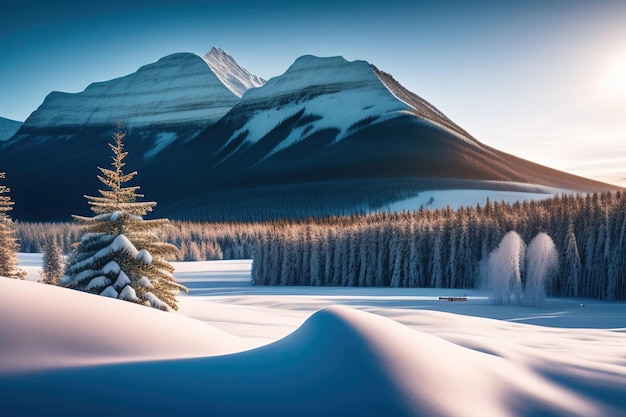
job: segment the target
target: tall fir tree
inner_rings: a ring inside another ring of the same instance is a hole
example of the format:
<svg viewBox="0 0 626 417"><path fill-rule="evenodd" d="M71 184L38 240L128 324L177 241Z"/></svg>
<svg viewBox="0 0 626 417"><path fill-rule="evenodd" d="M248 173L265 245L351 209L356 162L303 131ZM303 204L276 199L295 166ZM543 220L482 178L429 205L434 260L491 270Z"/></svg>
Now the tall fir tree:
<svg viewBox="0 0 626 417"><path fill-rule="evenodd" d="M14 203L7 194L11 191L6 185L0 185L0 276L22 279L27 275L25 271L19 268L19 263L16 254L20 247L17 241L15 225L8 213L11 210ZM0 179L5 179L5 173L0 171Z"/></svg>
<svg viewBox="0 0 626 417"><path fill-rule="evenodd" d="M139 187L124 185L135 177L136 171L126 174L122 170L127 153L123 148L123 139L125 134L118 130L114 135L114 143L109 145L113 152L112 170L98 167L102 174L97 177L106 186L106 190L99 190L100 197L86 196L95 217L72 216L82 225L82 238L77 244L68 264L65 275L60 280L61 285L83 291L142 304L163 310L177 309L176 295L180 289L187 291L186 287L176 282L173 277L174 269L166 259L174 259L178 251L174 245L160 241L155 231L167 223L168 219L144 220L143 217L154 208L156 202L137 202L143 195L137 193Z"/></svg>
<svg viewBox="0 0 626 417"><path fill-rule="evenodd" d="M40 272L41 277L40 282L52 285L58 285L60 279L64 273L64 264L62 254L54 238L48 238L44 244L43 253L43 268Z"/></svg>

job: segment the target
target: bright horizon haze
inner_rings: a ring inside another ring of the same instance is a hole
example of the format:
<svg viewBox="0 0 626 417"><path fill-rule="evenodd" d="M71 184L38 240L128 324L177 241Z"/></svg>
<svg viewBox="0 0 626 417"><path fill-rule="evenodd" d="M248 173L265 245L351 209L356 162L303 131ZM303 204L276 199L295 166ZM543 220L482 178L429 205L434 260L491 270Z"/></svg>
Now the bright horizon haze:
<svg viewBox="0 0 626 417"><path fill-rule="evenodd" d="M91 83L124 76L173 52L192 52L202 56L215 45L229 52L237 62L252 73L267 79L284 73L297 57L307 54L365 60L394 76L405 87L426 99L481 142L514 155L564 171L626 187L626 2L611 0L567 0L508 2L482 0L470 3L460 1L348 0L342 2L269 0L265 1L136 0L131 3L115 0L102 4L70 0L7 0L0 16L0 117L24 121L51 91L80 92Z"/></svg>

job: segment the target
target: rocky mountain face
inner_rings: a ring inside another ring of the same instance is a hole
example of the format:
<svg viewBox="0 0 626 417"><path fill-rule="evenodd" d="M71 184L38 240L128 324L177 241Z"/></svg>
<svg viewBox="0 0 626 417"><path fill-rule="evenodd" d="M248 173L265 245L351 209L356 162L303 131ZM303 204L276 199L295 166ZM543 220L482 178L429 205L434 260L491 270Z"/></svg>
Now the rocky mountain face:
<svg viewBox="0 0 626 417"><path fill-rule="evenodd" d="M265 82L241 67L225 51L215 48L202 58L192 54L175 54L141 68L135 73L118 79L92 85L79 94L52 93L0 150L0 165L14 181L15 218L46 220L68 219L70 214L89 212L81 195L97 192L96 166L106 167L110 158L107 142L119 121L127 132L128 168L139 171L138 181L148 199L159 202L158 213L174 217L212 220L233 219L240 220L339 214L365 211L428 189L462 188L518 190L522 189L592 191L617 188L540 166L483 145L425 100L401 86L392 76L363 61L349 62L340 57L322 58L303 55L283 74Z"/></svg>

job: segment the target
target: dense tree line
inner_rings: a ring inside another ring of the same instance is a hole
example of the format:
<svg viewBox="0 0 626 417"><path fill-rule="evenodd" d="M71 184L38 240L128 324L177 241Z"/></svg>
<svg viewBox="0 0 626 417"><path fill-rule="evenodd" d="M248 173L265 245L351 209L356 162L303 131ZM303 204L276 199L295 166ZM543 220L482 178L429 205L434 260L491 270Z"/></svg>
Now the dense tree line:
<svg viewBox="0 0 626 417"><path fill-rule="evenodd" d="M254 255L252 278L256 285L307 285L474 288L481 286L481 271L489 256L507 232L516 231L526 243L542 231L553 239L559 258L558 271L546 290L548 296L586 297L609 300L626 298L626 194L618 192L580 196L565 195L548 200L510 204L489 202L485 205L451 210L421 210L410 213L387 213L286 223L274 222L261 237Z"/></svg>
<svg viewBox="0 0 626 417"><path fill-rule="evenodd" d="M256 285L316 285L473 288L481 285L481 268L507 232L516 231L527 245L538 233L545 232L554 242L559 258L558 271L546 290L548 296L585 297L604 299L626 299L626 194L622 192L583 195L565 195L547 200L511 204L488 201L485 205L454 210L449 209L332 217L294 221L276 221L261 223L197 223L174 221L158 232L164 240L181 248L178 259L189 260L253 258L253 280ZM37 246L36 239L44 243L46 234L56 230L63 233L72 233L72 226L17 223L18 235L23 245ZM57 242L73 241L59 235Z"/></svg>
<svg viewBox="0 0 626 417"><path fill-rule="evenodd" d="M227 259L252 259L254 248L266 226L260 223L218 223L171 221L159 228L156 232L160 239L175 245L179 249L178 253L169 260L190 261L218 260ZM43 223L17 222L16 226L18 239L21 245L20 251L30 253L43 252L47 242L53 241L63 253L67 254L71 252L74 242L80 240L81 232L80 225L76 223Z"/></svg>
<svg viewBox="0 0 626 417"><path fill-rule="evenodd" d="M67 222L54 223L46 222L41 223L31 222L21 222L17 221L15 225L17 237L20 244L20 251L27 253L43 253L45 247L48 242L54 242L62 253L68 254L72 249L73 243L79 240L81 233L79 224Z"/></svg>

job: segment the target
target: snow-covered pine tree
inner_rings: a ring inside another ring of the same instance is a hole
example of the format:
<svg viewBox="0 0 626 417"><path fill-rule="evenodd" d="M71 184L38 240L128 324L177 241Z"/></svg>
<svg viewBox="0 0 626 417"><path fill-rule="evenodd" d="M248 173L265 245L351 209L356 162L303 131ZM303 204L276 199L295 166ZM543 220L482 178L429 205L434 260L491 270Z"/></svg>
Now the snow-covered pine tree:
<svg viewBox="0 0 626 417"><path fill-rule="evenodd" d="M15 225L13 221L7 213L12 209L13 203L8 195L3 195L11 191L6 185L0 185L0 276L23 279L26 274L26 272L18 267L18 260L16 254L20 247L17 241ZM5 179L5 173L0 171L0 179Z"/></svg>
<svg viewBox="0 0 626 417"><path fill-rule="evenodd" d="M40 272L41 278L40 282L52 285L58 285L60 279L64 274L64 264L61 252L56 242L53 238L48 238L44 244L43 257L43 268Z"/></svg>
<svg viewBox="0 0 626 417"><path fill-rule="evenodd" d="M124 133L118 131L114 134L115 144L108 144L114 153L112 165L114 170L99 168L102 174L97 177L108 189L99 191L101 197L85 196L96 216L92 217L73 216L82 226L83 235L76 247L64 275L61 279L61 285L83 291L142 304L163 310L177 309L176 295L180 289L187 291L186 287L176 282L172 276L174 269L166 259L174 259L178 250L175 246L161 241L154 231L167 223L168 219L144 220L144 216L154 208L156 202L137 202L143 195L137 193L139 186L123 186L137 174L137 171L125 175L122 170L127 153L123 149Z"/></svg>

